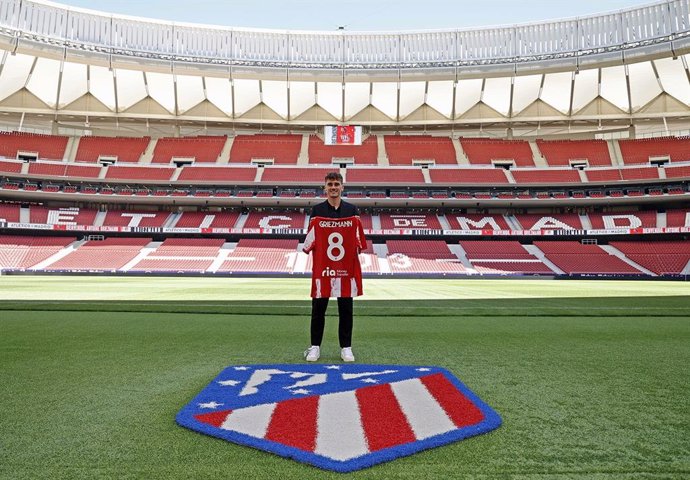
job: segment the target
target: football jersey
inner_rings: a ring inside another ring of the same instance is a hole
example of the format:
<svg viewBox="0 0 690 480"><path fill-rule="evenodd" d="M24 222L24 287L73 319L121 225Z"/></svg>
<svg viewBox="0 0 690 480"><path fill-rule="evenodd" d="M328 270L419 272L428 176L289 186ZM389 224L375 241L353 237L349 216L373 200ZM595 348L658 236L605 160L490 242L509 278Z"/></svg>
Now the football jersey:
<svg viewBox="0 0 690 480"><path fill-rule="evenodd" d="M338 218L313 217L310 222L303 249L305 253L312 253L312 279L311 298L352 297L362 295L362 281L361 268L358 255L360 251L366 248L366 241L362 224L358 216Z"/></svg>

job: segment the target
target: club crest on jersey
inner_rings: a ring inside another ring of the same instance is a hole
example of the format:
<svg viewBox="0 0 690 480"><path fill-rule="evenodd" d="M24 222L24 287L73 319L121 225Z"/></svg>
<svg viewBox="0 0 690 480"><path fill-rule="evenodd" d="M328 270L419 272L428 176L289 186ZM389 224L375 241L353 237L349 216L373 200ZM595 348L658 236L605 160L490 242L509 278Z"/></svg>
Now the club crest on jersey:
<svg viewBox="0 0 690 480"><path fill-rule="evenodd" d="M235 443L259 449L325 469L341 472L354 471L490 431L500 426L500 416L480 399L447 370L431 366L368 365L309 365L275 364L234 366L228 367L176 415L177 423L190 429Z"/></svg>

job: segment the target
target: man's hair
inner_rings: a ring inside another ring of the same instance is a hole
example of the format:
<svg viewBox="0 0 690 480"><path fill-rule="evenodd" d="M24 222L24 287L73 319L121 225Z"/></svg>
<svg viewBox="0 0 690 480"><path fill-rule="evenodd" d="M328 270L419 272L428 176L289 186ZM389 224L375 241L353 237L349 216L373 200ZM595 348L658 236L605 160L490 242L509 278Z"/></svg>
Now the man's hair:
<svg viewBox="0 0 690 480"><path fill-rule="evenodd" d="M342 175L338 172L333 171L326 174L325 178L325 182L327 182L330 180L336 180L342 183L343 183L343 179Z"/></svg>

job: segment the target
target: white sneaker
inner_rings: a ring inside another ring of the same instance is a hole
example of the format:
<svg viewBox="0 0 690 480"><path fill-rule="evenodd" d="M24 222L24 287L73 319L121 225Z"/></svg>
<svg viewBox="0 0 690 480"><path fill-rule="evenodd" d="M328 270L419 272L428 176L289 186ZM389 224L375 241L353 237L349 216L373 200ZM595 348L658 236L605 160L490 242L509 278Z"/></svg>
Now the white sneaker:
<svg viewBox="0 0 690 480"><path fill-rule="evenodd" d="M341 359L345 362L354 362L355 358L353 353L351 347L341 348Z"/></svg>
<svg viewBox="0 0 690 480"><path fill-rule="evenodd" d="M306 361L310 362L314 362L318 360L320 356L320 347L318 346L310 346L304 353L304 354Z"/></svg>

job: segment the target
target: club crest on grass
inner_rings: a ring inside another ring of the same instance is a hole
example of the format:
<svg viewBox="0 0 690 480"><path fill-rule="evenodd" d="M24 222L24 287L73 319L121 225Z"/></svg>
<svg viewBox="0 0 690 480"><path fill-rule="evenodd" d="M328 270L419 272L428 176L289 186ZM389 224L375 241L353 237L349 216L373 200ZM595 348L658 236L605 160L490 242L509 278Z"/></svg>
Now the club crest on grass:
<svg viewBox="0 0 690 480"><path fill-rule="evenodd" d="M226 368L187 405L176 416L178 424L202 433L266 451L325 469L341 472L354 471L493 430L502 424L499 415L480 399L447 370L433 366L369 365L358 364L314 365L275 364L232 366Z"/></svg>

